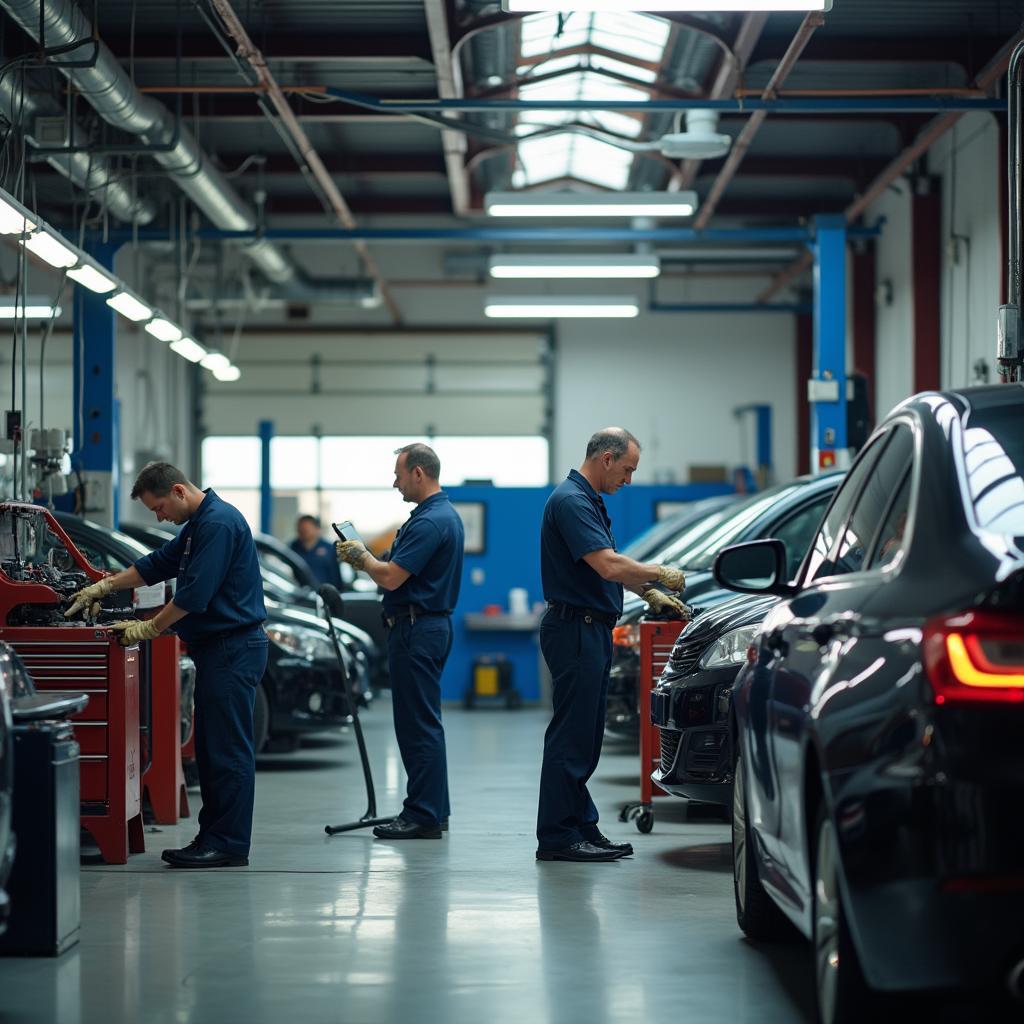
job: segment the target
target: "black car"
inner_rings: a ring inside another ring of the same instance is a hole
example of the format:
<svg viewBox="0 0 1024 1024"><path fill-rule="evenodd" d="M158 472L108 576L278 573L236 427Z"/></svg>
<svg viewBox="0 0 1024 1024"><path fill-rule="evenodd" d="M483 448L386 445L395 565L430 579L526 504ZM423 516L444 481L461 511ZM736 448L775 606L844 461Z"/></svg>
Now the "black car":
<svg viewBox="0 0 1024 1024"><path fill-rule="evenodd" d="M706 610L729 599L732 595L716 583L711 572L715 557L722 548L737 542L770 537L782 538L793 553L791 578L796 575L802 554L806 549L842 476L838 471L815 477L802 477L751 496L714 512L650 557L648 561L676 566L685 570L686 582L683 598L689 605ZM639 622L647 606L639 596L627 592L622 615L614 632L614 646L606 716L606 731L614 737L636 738L639 728L638 692L639 676Z"/></svg>
<svg viewBox="0 0 1024 1024"><path fill-rule="evenodd" d="M346 703L341 688L341 676L325 622L312 614L268 601L265 626L270 642L267 668L257 692L254 713L254 736L257 752L268 746L287 749L297 744L300 733L327 729L347 723ZM167 540L156 536L148 543L66 513L55 513L59 523L80 550L96 566L111 571L121 571ZM362 646L373 642L367 637L347 635L360 632L349 624L336 621L354 697L364 699L370 691L368 682L369 668Z"/></svg>
<svg viewBox="0 0 1024 1024"><path fill-rule="evenodd" d="M670 516L654 523L622 548L622 554L639 561L644 562L653 557L678 538L700 524L706 522L712 514L721 513L740 499L740 495L733 493L711 497L687 503L685 508Z"/></svg>
<svg viewBox="0 0 1024 1024"><path fill-rule="evenodd" d="M731 801L732 773L732 750L729 727L731 690L740 664L744 663L758 628L777 597L736 596L694 618L676 642L658 684L651 693L651 721L659 730L660 764L651 775L653 781L665 791L695 801L728 806Z"/></svg>
<svg viewBox="0 0 1024 1024"><path fill-rule="evenodd" d="M741 669L734 688L733 857L737 918L750 938L770 937L789 921L813 942L819 1015L824 1024L861 1020L877 994L934 989L1002 990L1024 999L1024 494L1024 386L1006 385L916 396L892 411L861 453L829 508L794 584L789 584L785 546L772 540L731 548L719 556L715 575L733 589L785 598L768 614L750 662Z"/></svg>

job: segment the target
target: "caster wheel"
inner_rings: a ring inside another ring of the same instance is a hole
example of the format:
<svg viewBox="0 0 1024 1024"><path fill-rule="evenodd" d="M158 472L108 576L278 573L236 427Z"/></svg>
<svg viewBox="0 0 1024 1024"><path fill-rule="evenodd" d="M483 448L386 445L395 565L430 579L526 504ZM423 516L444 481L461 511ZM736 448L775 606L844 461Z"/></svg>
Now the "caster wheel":
<svg viewBox="0 0 1024 1024"><path fill-rule="evenodd" d="M646 834L652 832L654 821L654 816L652 811L646 810L640 813L636 818L636 826L639 832Z"/></svg>

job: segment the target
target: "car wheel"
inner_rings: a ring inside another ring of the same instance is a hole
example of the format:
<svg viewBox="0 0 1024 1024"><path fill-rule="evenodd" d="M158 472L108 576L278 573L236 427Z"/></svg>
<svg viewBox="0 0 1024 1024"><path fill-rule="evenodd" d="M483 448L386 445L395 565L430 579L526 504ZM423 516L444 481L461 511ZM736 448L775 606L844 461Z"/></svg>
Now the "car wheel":
<svg viewBox="0 0 1024 1024"><path fill-rule="evenodd" d="M753 940L772 940L792 935L792 926L761 884L748 821L745 774L742 760L738 753L735 759L732 811L732 845L734 892L737 921L743 933Z"/></svg>
<svg viewBox="0 0 1024 1024"><path fill-rule="evenodd" d="M259 754L266 745L269 733L269 725L270 713L269 702L263 684L257 685L253 716L253 727L254 753Z"/></svg>
<svg viewBox="0 0 1024 1024"><path fill-rule="evenodd" d="M839 884L839 866L840 856L835 827L826 810L822 808L819 813L815 830L814 888L813 899L813 946L816 994L819 1020L822 1024L850 1024L863 1020L870 1007L871 993L865 981L846 921Z"/></svg>

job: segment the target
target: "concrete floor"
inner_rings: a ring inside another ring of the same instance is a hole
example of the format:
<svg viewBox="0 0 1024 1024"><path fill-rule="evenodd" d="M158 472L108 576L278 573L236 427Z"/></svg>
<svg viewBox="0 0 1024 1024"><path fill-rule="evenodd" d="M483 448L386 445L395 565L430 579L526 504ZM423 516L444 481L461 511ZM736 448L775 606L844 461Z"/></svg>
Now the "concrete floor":
<svg viewBox="0 0 1024 1024"><path fill-rule="evenodd" d="M81 942L59 959L0 959L0 1023L65 1024L230 1024L436 1022L451 1024L596 1024L663 1020L770 1024L811 1020L809 951L800 944L761 950L744 943L734 923L728 825L714 816L688 814L684 800L659 800L654 831L645 836L617 820L617 810L636 793L637 756L608 745L593 789L607 834L634 842L636 858L606 865L537 864L533 831L540 752L547 717L539 711L446 711L453 810L451 830L442 841L382 843L366 831L326 838L322 825L358 817L366 807L354 737L309 739L297 753L261 758L250 868L197 872L168 870L159 859L161 849L184 845L193 835L191 824L147 830L147 851L125 865L83 868ZM398 810L401 775L386 698L363 716L382 812Z"/></svg>

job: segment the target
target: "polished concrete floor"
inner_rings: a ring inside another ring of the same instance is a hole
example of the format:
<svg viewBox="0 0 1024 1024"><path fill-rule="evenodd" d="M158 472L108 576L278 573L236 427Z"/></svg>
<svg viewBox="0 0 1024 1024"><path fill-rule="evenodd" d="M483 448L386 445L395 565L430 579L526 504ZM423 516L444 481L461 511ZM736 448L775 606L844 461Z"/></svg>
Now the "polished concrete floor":
<svg viewBox="0 0 1024 1024"><path fill-rule="evenodd" d="M617 821L617 810L636 794L637 756L609 745L593 787L607 834L634 842L636 858L606 865L537 864L532 821L545 716L539 710L446 712L453 809L451 830L442 841L381 842L365 830L328 838L322 826L360 816L365 800L354 738L316 738L294 753L260 759L251 867L200 872L171 871L158 859L161 849L185 844L194 833L189 824L147 830L147 851L124 865L83 868L81 942L59 959L0 959L0 1023L37 1024L285 1024L423 1022L454 1024L601 1024L670 1021L770 1024L811 1020L808 951L800 944L761 951L742 941L733 914L727 825L719 817L689 813L683 800L659 800L654 831L646 836ZM385 699L363 716L382 811L397 810L403 781Z"/></svg>

